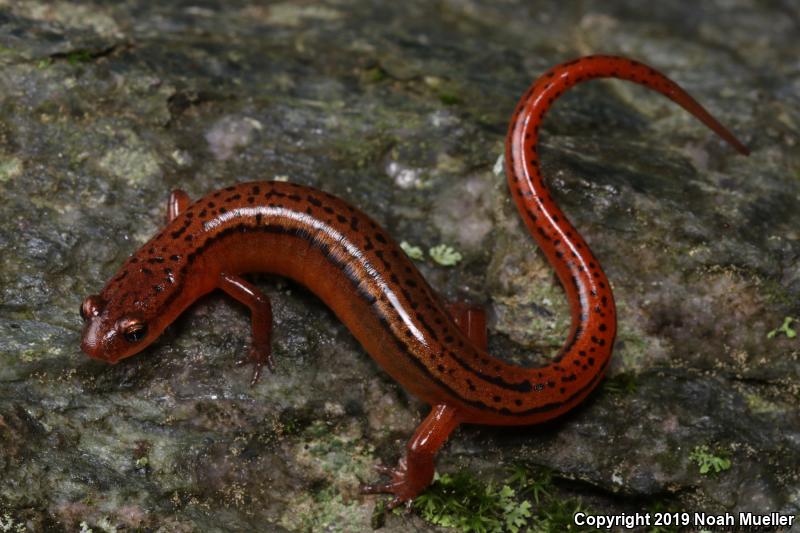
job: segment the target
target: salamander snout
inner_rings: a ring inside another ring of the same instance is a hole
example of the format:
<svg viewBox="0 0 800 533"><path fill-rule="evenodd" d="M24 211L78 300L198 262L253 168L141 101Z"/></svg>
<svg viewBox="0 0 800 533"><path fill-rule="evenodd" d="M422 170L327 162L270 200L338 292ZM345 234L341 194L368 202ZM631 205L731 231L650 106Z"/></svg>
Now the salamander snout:
<svg viewBox="0 0 800 533"><path fill-rule="evenodd" d="M80 314L85 323L82 335L81 348L90 357L107 362L114 363L141 350L148 343L144 342L148 333L148 327L144 320L139 317L128 315L117 318L111 315L105 302L98 296L93 295L86 298L80 308Z"/></svg>

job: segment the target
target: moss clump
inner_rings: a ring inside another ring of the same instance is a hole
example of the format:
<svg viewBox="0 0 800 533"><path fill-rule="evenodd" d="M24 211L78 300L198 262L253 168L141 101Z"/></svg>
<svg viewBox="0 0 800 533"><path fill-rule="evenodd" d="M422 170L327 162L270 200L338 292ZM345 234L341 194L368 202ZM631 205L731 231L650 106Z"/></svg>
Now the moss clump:
<svg viewBox="0 0 800 533"><path fill-rule="evenodd" d="M429 249L429 255L435 262L443 266L454 266L463 259L462 254L446 244L440 244Z"/></svg>
<svg viewBox="0 0 800 533"><path fill-rule="evenodd" d="M606 379L603 385L603 389L611 394L620 395L627 395L635 393L638 387L637 375L629 373L622 373L610 378Z"/></svg>
<svg viewBox="0 0 800 533"><path fill-rule="evenodd" d="M417 246L412 245L406 241L401 241L400 246L403 250L408 256L410 258L414 260L424 260L424 254L421 248Z"/></svg>
<svg viewBox="0 0 800 533"><path fill-rule="evenodd" d="M331 486L322 490L309 499L298 504L300 511L293 524L289 521L283 524L291 529L306 532L326 531L332 533L341 533L365 530L365 526L369 523L369 517L366 513L364 507L355 502L347 502Z"/></svg>
<svg viewBox="0 0 800 533"><path fill-rule="evenodd" d="M561 497L553 493L551 472L545 469L516 466L510 470L510 476L499 485L482 483L466 472L437 476L431 487L414 501L414 507L424 519L436 525L454 528L464 532L491 533L528 531L542 533L598 531L594 529L575 526L574 515L578 512L590 513L579 499Z"/></svg>
<svg viewBox="0 0 800 533"><path fill-rule="evenodd" d="M695 447L689 456L689 459L696 463L699 467L700 474L705 475L711 472L718 473L730 469L732 460L717 453L712 453L708 445L700 445Z"/></svg>
<svg viewBox="0 0 800 533"><path fill-rule="evenodd" d="M528 524L531 514L531 505L529 501L517 501L515 490L505 484L499 487L491 483L485 485L464 471L453 475L445 474L437 477L430 489L416 498L414 505L424 519L436 525L458 529L466 533L472 532L481 533L497 533L508 531L515 533Z"/></svg>
<svg viewBox="0 0 800 533"><path fill-rule="evenodd" d="M791 324L797 321L792 317L787 316L780 327L774 329L767 333L767 338L771 339L780 333L786 334L786 337L791 339L797 336L796 330L791 327Z"/></svg>

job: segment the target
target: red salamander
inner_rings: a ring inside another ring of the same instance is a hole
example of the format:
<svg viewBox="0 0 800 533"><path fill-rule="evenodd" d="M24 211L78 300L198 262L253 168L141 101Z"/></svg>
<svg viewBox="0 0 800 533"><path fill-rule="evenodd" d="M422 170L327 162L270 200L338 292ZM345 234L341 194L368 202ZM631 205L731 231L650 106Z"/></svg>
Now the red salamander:
<svg viewBox="0 0 800 533"><path fill-rule="evenodd" d="M387 483L365 487L365 491L393 493L392 505L411 500L431 483L436 452L459 424L520 425L535 424L557 417L579 404L599 383L608 365L617 328L614 299L608 279L588 246L555 203L541 175L537 145L540 124L547 110L562 93L579 82L602 77L621 78L649 87L681 105L744 155L749 150L676 84L652 68L628 59L610 56L589 56L556 66L545 73L524 94L512 116L506 143L506 165L509 187L523 221L555 270L571 308L572 327L562 348L549 364L529 368L512 365L487 353L484 315L480 310L445 304L390 235L360 210L323 191L292 183L256 182L228 186L193 202L181 191L174 191L168 203L168 225L131 256L98 295L88 296L80 307L84 322L82 349L92 357L113 363L142 351L196 299L219 288L251 309L252 343L248 360L254 365L254 382L264 364L273 369L270 348L272 318L270 300L242 276L246 272L263 272L286 276L307 287L329 306L382 368L409 391L433 407L429 415L419 425L397 467L381 469L389 478Z"/></svg>

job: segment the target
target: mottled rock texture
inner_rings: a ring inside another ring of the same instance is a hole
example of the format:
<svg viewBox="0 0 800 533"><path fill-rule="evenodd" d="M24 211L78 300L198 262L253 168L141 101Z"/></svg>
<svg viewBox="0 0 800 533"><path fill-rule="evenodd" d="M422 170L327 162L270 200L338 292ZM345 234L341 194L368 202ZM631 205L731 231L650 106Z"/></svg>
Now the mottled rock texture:
<svg viewBox="0 0 800 533"><path fill-rule="evenodd" d="M569 321L560 287L542 256L523 231L496 166L508 118L520 94L546 67L584 53L628 54L658 68L686 87L754 150L749 159L738 155L676 105L631 84L598 81L582 85L559 100L542 128L543 165L554 195L597 253L614 285L621 325L609 380L578 410L549 425L521 429L461 428L441 453L440 472L469 471L483 482L505 479L508 466L521 462L553 469L556 492L605 513L653 509L797 513L800 502L800 337L766 336L788 317L800 318L800 62L800 12L792 1L719 0L643 3L626 0L539 2L504 0L268 2L60 2L0 0L0 520L7 531L367 531L378 498L358 495L361 481L374 481L373 464L393 463L426 408L392 382L310 292L275 277L254 277L274 304L276 372L250 388L247 371L233 365L249 344L249 321L244 309L218 294L201 300L148 351L112 367L90 360L80 352L78 306L85 295L98 291L126 257L162 225L167 194L179 186L195 197L225 184L252 179L290 179L338 194L379 220L396 239L425 249L448 243L465 258L452 268L424 259L417 264L445 297L484 304L489 311L492 351L518 363L532 363L553 354L563 340ZM435 531L414 510L384 517L385 531ZM732 465L720 473L701 474L691 454L703 446Z"/></svg>

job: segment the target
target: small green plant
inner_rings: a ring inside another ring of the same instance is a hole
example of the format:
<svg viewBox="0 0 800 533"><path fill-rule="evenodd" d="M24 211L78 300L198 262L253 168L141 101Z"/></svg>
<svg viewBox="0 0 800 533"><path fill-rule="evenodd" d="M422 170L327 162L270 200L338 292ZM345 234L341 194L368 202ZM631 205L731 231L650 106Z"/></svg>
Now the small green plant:
<svg viewBox="0 0 800 533"><path fill-rule="evenodd" d="M520 496L529 497L533 499L535 504L539 505L543 498L550 497L550 491L552 484L552 473L549 469L543 468L532 468L525 465L515 465L510 470L510 476L508 479L508 483L515 487Z"/></svg>
<svg viewBox="0 0 800 533"><path fill-rule="evenodd" d="M462 260L463 256L453 248L445 244L441 244L434 247L430 248L428 252L431 258L437 263L444 266L453 266Z"/></svg>
<svg viewBox="0 0 800 533"><path fill-rule="evenodd" d="M556 533L567 532L572 533L587 532L585 533L601 531L599 529L582 526L576 526L574 517L576 513L592 514L592 511L585 506L579 498L570 498L566 499L556 498L550 498L545 505L540 506L537 510L535 520L531 529L531 533Z"/></svg>
<svg viewBox="0 0 800 533"><path fill-rule="evenodd" d="M400 246L403 250L411 259L416 260L420 260L424 258L424 254L421 248L416 246L412 245L406 241L401 241Z"/></svg>
<svg viewBox="0 0 800 533"><path fill-rule="evenodd" d="M516 533L526 526L531 516L531 505L529 501L517 502L515 490L508 485L497 487L491 483L485 485L464 471L453 475L445 474L437 476L431 488L415 499L414 506L428 522L440 526L456 528L465 533L499 533L506 532Z"/></svg>
<svg viewBox="0 0 800 533"><path fill-rule="evenodd" d="M677 510L668 505L663 501L657 501L648 507L648 511L651 515L655 515L657 513L666 514L675 512ZM681 529L681 525L672 525L668 526L661 525L657 526L651 526L647 533L678 533Z"/></svg>
<svg viewBox="0 0 800 533"><path fill-rule="evenodd" d="M605 390L612 394L619 395L626 395L635 393L638 386L637 379L635 375L628 373L622 373L610 378L606 379L603 386Z"/></svg>
<svg viewBox="0 0 800 533"><path fill-rule="evenodd" d="M791 339L797 337L797 331L791 328L791 324L797 321L792 317L785 317L782 325L778 328L774 329L767 333L767 338L770 339L774 338L779 333L784 333L786 337Z"/></svg>
<svg viewBox="0 0 800 533"><path fill-rule="evenodd" d="M87 63L91 61L92 57L89 51L85 50L79 50L68 53L66 56L67 63L74 65L81 63Z"/></svg>
<svg viewBox="0 0 800 533"><path fill-rule="evenodd" d="M438 93L439 101L445 105L456 105L462 103L462 100L457 94L450 92L443 91Z"/></svg>
<svg viewBox="0 0 800 533"><path fill-rule="evenodd" d="M705 475L711 472L718 473L727 470L731 467L731 462L728 458L712 453L707 445L700 445L695 447L688 457L698 465L700 474Z"/></svg>

